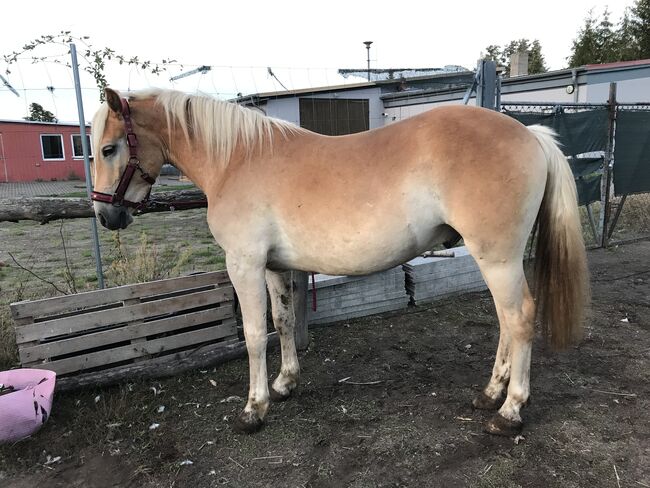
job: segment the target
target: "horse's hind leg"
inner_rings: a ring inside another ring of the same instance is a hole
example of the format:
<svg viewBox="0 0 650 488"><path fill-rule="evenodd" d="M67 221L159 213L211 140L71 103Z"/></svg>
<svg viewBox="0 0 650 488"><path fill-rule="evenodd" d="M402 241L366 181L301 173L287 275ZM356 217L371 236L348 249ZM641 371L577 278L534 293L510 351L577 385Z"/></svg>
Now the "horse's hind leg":
<svg viewBox="0 0 650 488"><path fill-rule="evenodd" d="M282 401L287 399L298 383L300 369L296 351L294 332L295 316L293 305L293 294L291 272L280 273L266 270L266 280L270 296L274 326L278 333L280 339L282 362L280 372L269 391L272 401Z"/></svg>
<svg viewBox="0 0 650 488"><path fill-rule="evenodd" d="M515 434L521 430L522 424L520 408L527 403L529 396L529 379L532 343L534 332L534 317L535 305L527 285L521 260L507 260L489 261L479 259L479 264L492 294L498 311L501 332L498 351L492 376L482 395L496 403L507 383L507 397L500 409L485 426L489 433L504 435Z"/></svg>

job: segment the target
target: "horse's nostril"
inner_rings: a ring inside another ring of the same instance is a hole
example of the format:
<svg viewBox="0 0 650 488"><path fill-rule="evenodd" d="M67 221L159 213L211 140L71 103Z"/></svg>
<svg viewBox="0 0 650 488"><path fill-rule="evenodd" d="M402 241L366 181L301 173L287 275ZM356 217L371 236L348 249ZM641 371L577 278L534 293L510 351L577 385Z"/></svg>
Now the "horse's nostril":
<svg viewBox="0 0 650 488"><path fill-rule="evenodd" d="M99 219L102 226L106 227L107 220L103 214L99 214Z"/></svg>
<svg viewBox="0 0 650 488"><path fill-rule="evenodd" d="M126 211L124 211L120 213L120 226L123 230L124 229L127 227L127 220L128 216Z"/></svg>

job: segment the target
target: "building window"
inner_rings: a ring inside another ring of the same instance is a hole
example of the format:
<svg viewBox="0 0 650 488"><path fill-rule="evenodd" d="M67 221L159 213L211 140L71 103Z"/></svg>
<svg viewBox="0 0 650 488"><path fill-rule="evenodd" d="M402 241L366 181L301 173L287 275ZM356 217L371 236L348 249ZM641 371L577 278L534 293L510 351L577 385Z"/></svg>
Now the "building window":
<svg viewBox="0 0 650 488"><path fill-rule="evenodd" d="M62 135L56 134L41 134L41 141L43 160L64 160L65 158L63 146L63 139Z"/></svg>
<svg viewBox="0 0 650 488"><path fill-rule="evenodd" d="M356 133L369 129L369 99L334 99L300 98L299 102L300 120L300 126L312 131L327 135L340 135Z"/></svg>
<svg viewBox="0 0 650 488"><path fill-rule="evenodd" d="M78 159L83 158L83 152L81 134L71 134L72 142L73 158ZM92 146L90 142L90 136L86 135L87 142L89 151L89 157L93 157L92 150Z"/></svg>

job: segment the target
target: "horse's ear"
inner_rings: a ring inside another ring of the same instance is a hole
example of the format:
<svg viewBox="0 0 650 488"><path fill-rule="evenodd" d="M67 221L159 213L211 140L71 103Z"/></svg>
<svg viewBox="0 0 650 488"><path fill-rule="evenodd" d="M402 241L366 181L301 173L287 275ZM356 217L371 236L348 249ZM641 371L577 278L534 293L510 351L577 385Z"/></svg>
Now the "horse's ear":
<svg viewBox="0 0 650 488"><path fill-rule="evenodd" d="M121 114L122 110L121 98L118 92L110 88L106 87L104 91L105 93L105 98L110 109L116 113Z"/></svg>

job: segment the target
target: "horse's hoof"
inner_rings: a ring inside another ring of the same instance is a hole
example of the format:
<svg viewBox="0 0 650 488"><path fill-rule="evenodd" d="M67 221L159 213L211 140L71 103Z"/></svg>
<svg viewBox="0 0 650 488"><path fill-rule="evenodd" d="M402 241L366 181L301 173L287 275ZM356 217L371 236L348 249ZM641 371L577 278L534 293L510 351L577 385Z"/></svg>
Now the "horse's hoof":
<svg viewBox="0 0 650 488"><path fill-rule="evenodd" d="M288 390L288 393L284 394L281 393L275 390L271 384L269 384L269 392L270 400L273 402L283 402L287 400L291 397L292 393L292 390Z"/></svg>
<svg viewBox="0 0 650 488"><path fill-rule="evenodd" d="M472 402L472 406L474 409L485 410L497 410L500 406L501 401L501 397L497 397L496 399L492 399L483 392L481 392Z"/></svg>
<svg viewBox="0 0 650 488"><path fill-rule="evenodd" d="M238 433L246 434L250 434L254 433L258 431L263 427L264 423L257 413L253 411L243 411L235 420L233 424L233 430Z"/></svg>
<svg viewBox="0 0 650 488"><path fill-rule="evenodd" d="M499 413L497 413L488 421L484 428L485 432L495 435L508 436L518 435L522 430L523 424L521 421L513 421L505 418Z"/></svg>

